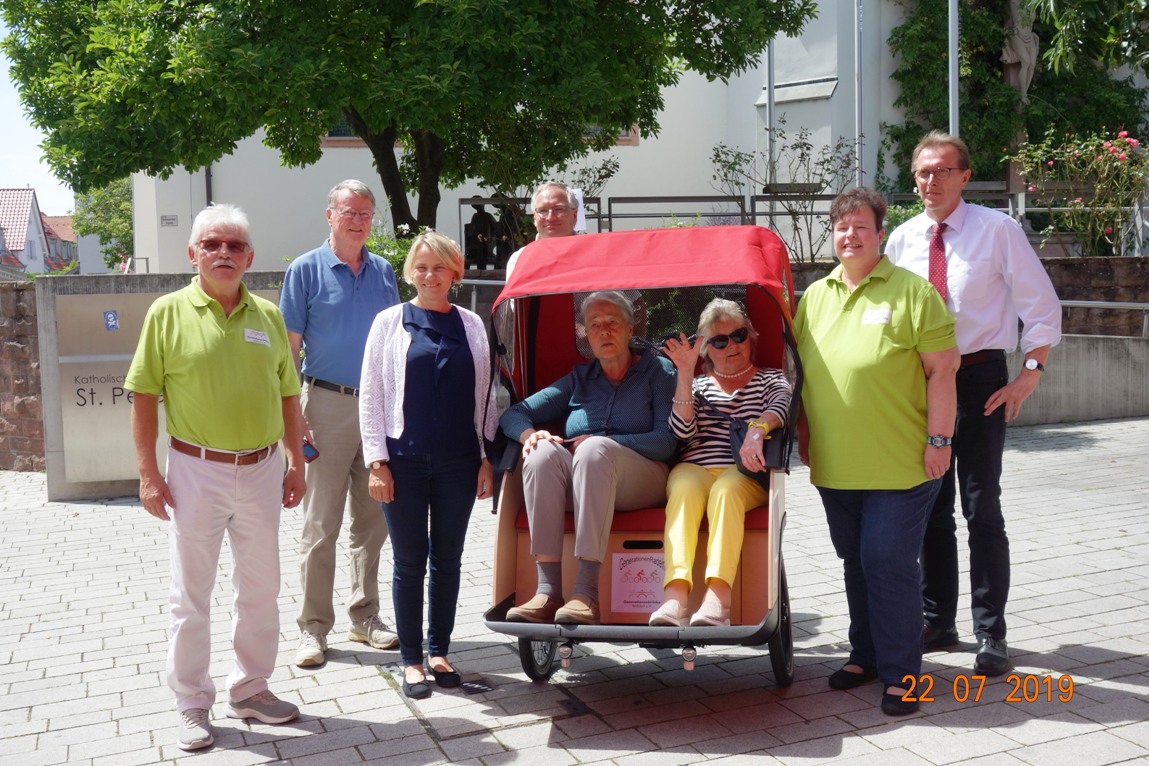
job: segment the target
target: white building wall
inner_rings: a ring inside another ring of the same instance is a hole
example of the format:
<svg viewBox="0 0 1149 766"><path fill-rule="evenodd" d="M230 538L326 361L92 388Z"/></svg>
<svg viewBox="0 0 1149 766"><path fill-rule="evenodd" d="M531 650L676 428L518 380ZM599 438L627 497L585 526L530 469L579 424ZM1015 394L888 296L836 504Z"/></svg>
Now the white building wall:
<svg viewBox="0 0 1149 766"><path fill-rule="evenodd" d="M46 272L45 258L48 251L46 238L44 232L37 201L34 196L29 212L29 218L26 229L24 250L20 253L21 260L25 263L27 273L42 273Z"/></svg>
<svg viewBox="0 0 1149 766"><path fill-rule="evenodd" d="M99 237L93 234L79 236L77 244L79 265L79 273L83 275L115 273L120 273L116 270L110 269L105 265L101 248L102 244Z"/></svg>

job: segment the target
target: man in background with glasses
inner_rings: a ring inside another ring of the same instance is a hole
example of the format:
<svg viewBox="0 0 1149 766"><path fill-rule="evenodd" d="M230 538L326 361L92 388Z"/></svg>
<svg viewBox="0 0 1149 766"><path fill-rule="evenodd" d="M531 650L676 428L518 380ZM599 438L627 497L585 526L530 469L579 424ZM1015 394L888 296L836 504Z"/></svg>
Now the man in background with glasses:
<svg viewBox="0 0 1149 766"><path fill-rule="evenodd" d="M348 614L351 621L347 639L385 650L399 645L397 635L381 620L378 577L382 547L387 537L387 526L380 504L371 498L368 489L369 469L364 463L358 417L358 387L367 335L377 313L400 302L393 267L381 256L368 252L365 243L371 233L376 200L370 188L358 180L344 180L330 190L326 215L331 235L319 247L296 258L286 271L280 301L295 362L301 366L303 381L302 405L306 439L319 453L306 464L307 492L303 499L304 517L301 546L302 604L297 620L301 635L294 663L301 667L322 665L326 660L327 638L335 623L333 600L337 544L346 505L350 514Z"/></svg>
<svg viewBox="0 0 1149 766"><path fill-rule="evenodd" d="M924 136L913 152L913 173L925 210L893 231L886 248L891 261L930 280L956 318L956 340L963 359L957 377L958 410L950 467L927 525L921 558L925 622L923 640L926 651L957 645L959 638L955 623L959 581L954 503L958 490L969 533L971 598L974 634L978 644L974 671L989 676L1002 675L1009 667L1005 614L1010 582L1009 546L1000 503L1000 480L1007 422L1018 416L1021 406L1036 388L1051 348L1061 339L1061 308L1050 279L1019 224L1003 212L965 203L961 194L971 176L968 146L959 138L935 131ZM1024 328L1020 338L1025 361L1017 376L1010 381L1004 355L1017 347L1019 318Z"/></svg>
<svg viewBox="0 0 1149 766"><path fill-rule="evenodd" d="M560 182L550 181L539 184L532 196L532 204L533 218L537 233L536 239L547 239L574 235L580 204L577 194L565 184ZM523 247L513 253L508 260L505 268L508 281L520 255L527 247Z"/></svg>
<svg viewBox="0 0 1149 766"><path fill-rule="evenodd" d="M251 294L241 280L254 259L247 217L233 205L214 205L202 211L193 222L188 254L197 275L187 287L156 300L148 311L124 386L132 392L132 429L140 472L140 497L145 511L168 523L171 542L170 635L166 674L180 717L176 746L193 751L213 745L210 710L217 692L211 677L211 605L223 536L228 533L232 557L234 667L227 679L229 702L226 716L277 724L295 719L299 708L267 690L278 652L280 567L278 537L281 507L294 508L305 492L298 379L282 318L274 304ZM165 473L159 470L156 452L161 394L170 441Z"/></svg>

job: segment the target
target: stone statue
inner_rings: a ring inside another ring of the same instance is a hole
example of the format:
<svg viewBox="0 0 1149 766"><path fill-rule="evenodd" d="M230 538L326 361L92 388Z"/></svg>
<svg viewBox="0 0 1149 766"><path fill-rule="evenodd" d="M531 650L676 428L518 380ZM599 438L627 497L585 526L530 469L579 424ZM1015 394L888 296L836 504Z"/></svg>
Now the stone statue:
<svg viewBox="0 0 1149 766"><path fill-rule="evenodd" d="M1006 24L1007 38L1000 60L1005 64L1004 71L1006 81L1018 90L1023 104L1028 103L1027 93L1032 82L1038 59L1039 39L1033 30L1035 11L1023 8L1023 0L1012 0L1009 4L1009 18Z"/></svg>

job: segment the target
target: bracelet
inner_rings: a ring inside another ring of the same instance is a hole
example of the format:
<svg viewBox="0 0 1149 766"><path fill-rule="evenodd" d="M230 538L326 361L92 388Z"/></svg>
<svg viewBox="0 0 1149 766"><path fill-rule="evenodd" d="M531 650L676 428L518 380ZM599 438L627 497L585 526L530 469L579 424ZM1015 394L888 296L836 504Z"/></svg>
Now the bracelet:
<svg viewBox="0 0 1149 766"><path fill-rule="evenodd" d="M672 399L673 404L684 405L694 405L695 403L694 399L688 400Z"/></svg>

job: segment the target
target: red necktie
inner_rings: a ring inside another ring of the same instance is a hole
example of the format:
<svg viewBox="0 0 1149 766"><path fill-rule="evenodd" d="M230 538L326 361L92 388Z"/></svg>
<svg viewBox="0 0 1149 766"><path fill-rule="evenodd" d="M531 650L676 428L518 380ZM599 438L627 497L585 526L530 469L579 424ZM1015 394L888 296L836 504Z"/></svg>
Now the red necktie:
<svg viewBox="0 0 1149 766"><path fill-rule="evenodd" d="M936 225L929 246L929 281L938 291L943 301L947 301L946 261L944 244L942 234L948 224L941 222Z"/></svg>

